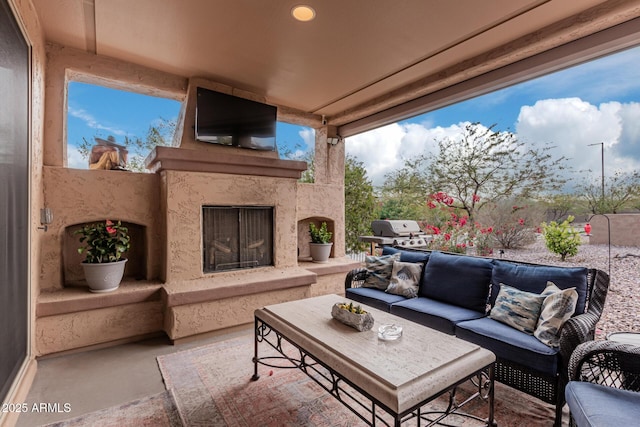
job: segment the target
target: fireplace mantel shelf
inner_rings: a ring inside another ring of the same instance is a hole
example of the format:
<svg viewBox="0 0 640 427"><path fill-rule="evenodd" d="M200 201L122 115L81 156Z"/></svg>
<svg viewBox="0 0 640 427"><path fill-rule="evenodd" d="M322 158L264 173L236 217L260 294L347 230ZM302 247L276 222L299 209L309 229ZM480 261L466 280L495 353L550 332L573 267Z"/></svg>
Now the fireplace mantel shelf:
<svg viewBox="0 0 640 427"><path fill-rule="evenodd" d="M172 147L157 146L149 155L146 160L147 168L156 173L165 170L170 170L248 175L277 177L284 178L299 179L303 171L307 169L307 165L305 161L284 160L280 159L241 155L203 150L196 150Z"/></svg>

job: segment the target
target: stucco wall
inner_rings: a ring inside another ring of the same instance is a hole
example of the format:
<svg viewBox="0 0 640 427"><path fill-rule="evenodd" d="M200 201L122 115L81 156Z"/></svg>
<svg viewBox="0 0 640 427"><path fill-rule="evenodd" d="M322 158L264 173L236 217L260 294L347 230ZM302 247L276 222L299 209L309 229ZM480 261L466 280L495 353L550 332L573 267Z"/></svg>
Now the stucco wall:
<svg viewBox="0 0 640 427"><path fill-rule="evenodd" d="M83 170L54 167L44 167L44 183L45 205L52 209L54 218L48 232L42 234L42 260L40 272L40 287L44 290L62 289L64 285L63 268L63 245L65 228L71 225L108 219L125 221L145 226L147 234L147 279L159 278L161 272L162 262L160 249L163 245L164 237L161 229L160 200L160 177L154 174L136 173L117 171Z"/></svg>
<svg viewBox="0 0 640 427"><path fill-rule="evenodd" d="M609 227L607 222L607 216L610 222L611 239L610 244L618 246L631 246L640 247L640 214L607 214L606 217L599 215L591 218L590 223L592 227L591 235L589 238L589 244L609 244Z"/></svg>

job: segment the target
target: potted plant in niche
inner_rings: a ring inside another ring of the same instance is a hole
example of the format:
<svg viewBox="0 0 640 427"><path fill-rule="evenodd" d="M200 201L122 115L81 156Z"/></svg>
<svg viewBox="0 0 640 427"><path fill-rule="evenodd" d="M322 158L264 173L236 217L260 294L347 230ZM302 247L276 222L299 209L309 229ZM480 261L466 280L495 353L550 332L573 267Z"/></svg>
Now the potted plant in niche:
<svg viewBox="0 0 640 427"><path fill-rule="evenodd" d="M313 262L321 263L325 263L328 261L330 254L332 245L331 241L332 233L328 231L326 222L323 222L319 228L313 222L309 224L309 230L311 238L310 251Z"/></svg>
<svg viewBox="0 0 640 427"><path fill-rule="evenodd" d="M120 221L114 222L107 220L106 221L85 225L74 233L81 235L80 242L84 245L78 248L78 253L86 255L82 264L85 276L91 292L109 292L118 288L124 274L126 259L121 256L130 248L130 238L127 227L123 226Z"/></svg>

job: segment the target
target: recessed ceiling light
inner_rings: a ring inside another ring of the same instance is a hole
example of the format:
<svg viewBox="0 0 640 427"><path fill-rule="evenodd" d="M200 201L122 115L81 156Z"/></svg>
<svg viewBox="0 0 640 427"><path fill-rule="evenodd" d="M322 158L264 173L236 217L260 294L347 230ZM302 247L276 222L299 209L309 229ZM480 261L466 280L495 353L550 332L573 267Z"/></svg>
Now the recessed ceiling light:
<svg viewBox="0 0 640 427"><path fill-rule="evenodd" d="M300 21L305 22L312 21L315 17L315 10L309 6L305 5L297 5L292 8L291 13L294 18Z"/></svg>

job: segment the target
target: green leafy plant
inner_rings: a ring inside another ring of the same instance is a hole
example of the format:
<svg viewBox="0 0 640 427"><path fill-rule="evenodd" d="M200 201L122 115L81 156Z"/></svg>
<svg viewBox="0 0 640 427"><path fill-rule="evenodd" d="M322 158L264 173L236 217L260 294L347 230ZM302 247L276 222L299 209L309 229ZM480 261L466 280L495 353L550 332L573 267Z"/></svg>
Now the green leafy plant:
<svg viewBox="0 0 640 427"><path fill-rule="evenodd" d="M113 222L107 219L106 221L92 224L85 225L74 233L80 235L80 241L84 245L78 248L78 253L85 254L85 263L108 263L120 261L122 256L130 247L130 238L127 227L122 226L121 221Z"/></svg>
<svg viewBox="0 0 640 427"><path fill-rule="evenodd" d="M348 311L355 314L365 314L368 312L364 311L360 305L354 306L352 302L348 303L348 305L345 301L345 303L338 304L340 308Z"/></svg>
<svg viewBox="0 0 640 427"><path fill-rule="evenodd" d="M309 223L309 230L311 238L311 243L324 244L330 243L331 237L332 237L332 233L328 231L326 222L323 222L319 228L313 223Z"/></svg>
<svg viewBox="0 0 640 427"><path fill-rule="evenodd" d="M546 246L550 251L561 256L561 260L564 261L567 256L575 256L578 252L578 248L581 243L580 231L574 230L570 223L574 220L574 216L570 216L561 223L557 223L556 221L552 221L548 224L542 222L543 233Z"/></svg>

